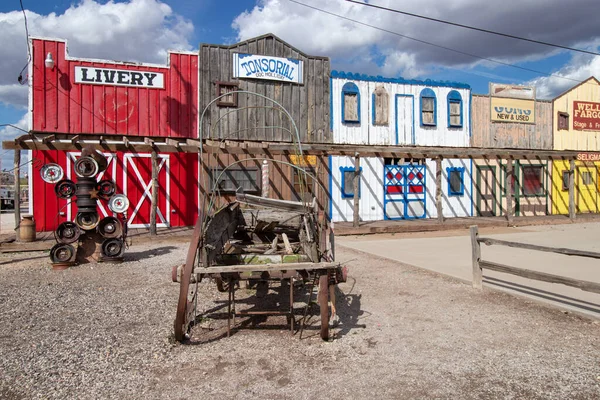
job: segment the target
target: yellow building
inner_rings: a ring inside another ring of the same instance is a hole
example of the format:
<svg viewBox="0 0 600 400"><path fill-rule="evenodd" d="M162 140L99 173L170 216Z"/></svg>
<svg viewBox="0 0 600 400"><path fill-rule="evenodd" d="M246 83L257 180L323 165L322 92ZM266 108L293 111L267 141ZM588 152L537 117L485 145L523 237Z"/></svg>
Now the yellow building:
<svg viewBox="0 0 600 400"><path fill-rule="evenodd" d="M579 150L583 152L577 156L574 179L575 187L575 201L577 213L600 213L600 183L599 179L600 165L600 83L596 78L592 77L553 99L553 126L554 150ZM552 214L569 214L569 194L568 190L569 174L569 161L554 160L552 176Z"/></svg>

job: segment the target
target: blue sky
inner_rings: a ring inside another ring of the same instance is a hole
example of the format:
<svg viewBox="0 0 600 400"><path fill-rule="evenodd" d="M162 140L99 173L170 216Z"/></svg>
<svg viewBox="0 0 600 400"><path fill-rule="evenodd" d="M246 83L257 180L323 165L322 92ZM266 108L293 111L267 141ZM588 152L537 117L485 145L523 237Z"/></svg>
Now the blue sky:
<svg viewBox="0 0 600 400"><path fill-rule="evenodd" d="M538 98L550 98L593 75L600 77L600 58L471 31L375 9L341 0L71 0L22 0L27 13L30 34L68 39L70 56L166 63L166 49L195 50L200 42L229 43L272 32L308 54L330 56L333 69L392 77L457 81L471 84L474 93L487 93L489 82L536 85ZM594 16L597 0L504 0L501 7L483 6L481 0L368 0L375 4L548 42L597 51L600 43L600 29ZM0 124L15 124L26 130L27 88L18 85L16 78L28 59L23 18L18 0L3 0L0 4L0 37L4 38L0 52ZM552 73L552 77L470 57L459 52L468 53L537 71ZM2 140L10 139L20 133L14 129L0 128ZM457 50L453 52L412 40L406 36ZM350 21L359 21L397 33L392 34ZM343 19L326 12L341 15Z"/></svg>

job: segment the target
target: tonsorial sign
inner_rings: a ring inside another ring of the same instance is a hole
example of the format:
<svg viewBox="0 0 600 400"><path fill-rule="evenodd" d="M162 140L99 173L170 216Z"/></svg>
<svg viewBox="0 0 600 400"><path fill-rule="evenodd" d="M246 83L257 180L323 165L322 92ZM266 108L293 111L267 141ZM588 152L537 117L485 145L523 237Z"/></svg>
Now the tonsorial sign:
<svg viewBox="0 0 600 400"><path fill-rule="evenodd" d="M273 80L303 84L303 61L297 59L273 57L267 56L239 53L233 53L233 77L240 78L249 78Z"/></svg>
<svg viewBox="0 0 600 400"><path fill-rule="evenodd" d="M75 83L107 85L140 87L161 89L164 88L164 77L162 73L149 71L140 71L117 69L116 69L75 66Z"/></svg>

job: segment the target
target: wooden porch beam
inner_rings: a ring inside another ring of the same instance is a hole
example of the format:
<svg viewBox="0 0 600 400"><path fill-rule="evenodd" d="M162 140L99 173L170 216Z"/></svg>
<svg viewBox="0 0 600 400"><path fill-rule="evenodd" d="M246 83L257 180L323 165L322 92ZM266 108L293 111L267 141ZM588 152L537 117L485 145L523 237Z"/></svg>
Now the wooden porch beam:
<svg viewBox="0 0 600 400"><path fill-rule="evenodd" d="M512 186L512 177L514 173L513 168L513 161L511 158L507 158L507 164L505 174L505 187L506 209L506 215L507 221L509 225L513 223L513 195L511 190Z"/></svg>
<svg viewBox="0 0 600 400"><path fill-rule="evenodd" d="M355 152L355 157L353 183L353 191L354 195L353 200L353 227L358 227L360 218L359 199L359 194L360 164L360 154Z"/></svg>
<svg viewBox="0 0 600 400"><path fill-rule="evenodd" d="M444 220L443 214L442 199L442 157L437 157L435 161L436 161L436 173L435 177L436 187L436 206L438 223L442 224Z"/></svg>
<svg viewBox="0 0 600 400"><path fill-rule="evenodd" d="M575 160L570 160L569 173L569 217L571 221L575 221L576 217L575 192L575 171L576 167L575 164Z"/></svg>
<svg viewBox="0 0 600 400"><path fill-rule="evenodd" d="M152 177L151 200L150 227L150 234L154 236L157 234L157 228L156 219L157 215L158 195L158 158L156 150L152 150L151 154L152 170Z"/></svg>

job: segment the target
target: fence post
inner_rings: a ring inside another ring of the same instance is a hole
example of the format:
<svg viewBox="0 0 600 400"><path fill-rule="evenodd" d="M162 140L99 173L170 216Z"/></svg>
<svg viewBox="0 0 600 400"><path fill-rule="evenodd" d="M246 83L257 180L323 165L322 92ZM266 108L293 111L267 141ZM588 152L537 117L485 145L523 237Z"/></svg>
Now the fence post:
<svg viewBox="0 0 600 400"><path fill-rule="evenodd" d="M481 249L480 244L478 241L478 227L475 225L470 227L471 240L472 248L472 258L473 280L473 288L482 289L482 270L480 266L479 262L481 258Z"/></svg>

